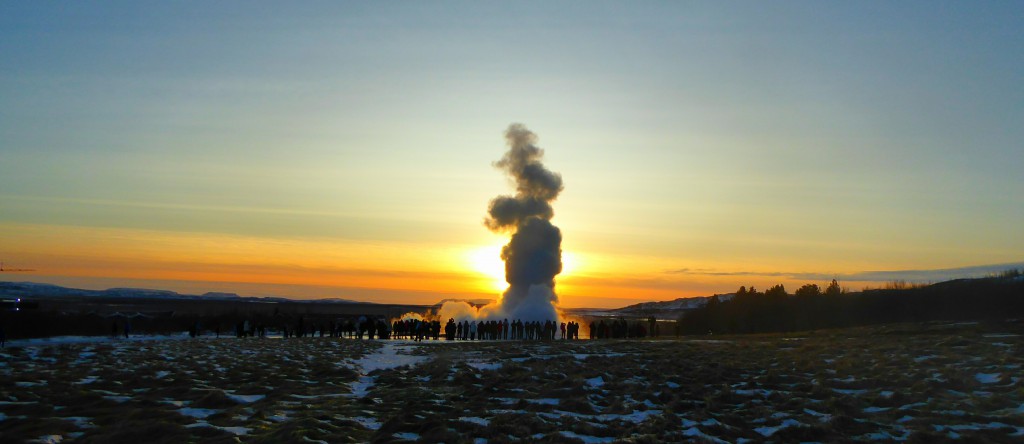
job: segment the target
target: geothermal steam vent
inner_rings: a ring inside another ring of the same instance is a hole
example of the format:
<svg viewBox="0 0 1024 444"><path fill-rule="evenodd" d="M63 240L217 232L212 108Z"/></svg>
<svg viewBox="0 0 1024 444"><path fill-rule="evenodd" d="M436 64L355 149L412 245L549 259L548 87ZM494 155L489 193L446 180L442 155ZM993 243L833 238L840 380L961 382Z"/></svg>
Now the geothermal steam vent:
<svg viewBox="0 0 1024 444"><path fill-rule="evenodd" d="M511 234L511 240L502 249L501 257L505 264L505 278L509 285L500 302L483 307L477 312L463 302L461 307L444 305L440 314L442 319L470 317L488 319L519 319L525 321L543 321L559 319L554 277L562 271L561 252L561 232L550 221L554 214L551 204L563 189L562 176L545 168L541 161L544 151L536 146L537 136L521 124L511 124L505 133L509 149L494 166L504 171L515 183L516 194L496 197L490 203L484 224L492 231Z"/></svg>

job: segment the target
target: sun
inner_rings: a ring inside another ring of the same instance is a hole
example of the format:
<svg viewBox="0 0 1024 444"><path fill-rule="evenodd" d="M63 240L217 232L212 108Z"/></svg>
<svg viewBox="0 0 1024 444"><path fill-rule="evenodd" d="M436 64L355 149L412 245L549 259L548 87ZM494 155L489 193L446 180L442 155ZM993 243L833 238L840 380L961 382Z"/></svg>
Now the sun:
<svg viewBox="0 0 1024 444"><path fill-rule="evenodd" d="M468 256L468 260L473 269L486 280L488 290L499 292L503 292L507 289L508 285L505 279L505 265L501 258L501 245L495 246L484 246L471 250Z"/></svg>
<svg viewBox="0 0 1024 444"><path fill-rule="evenodd" d="M566 276L574 272L578 269L579 263L579 259L577 255L569 252L563 251L561 256L562 268L561 272L558 276Z"/></svg>
<svg viewBox="0 0 1024 444"><path fill-rule="evenodd" d="M509 287L505 279L505 265L501 258L502 245L480 246L472 250L467 255L467 260L472 268L485 282L485 290L502 293ZM558 276L566 276L577 270L579 265L579 259L577 255L563 251L561 256L562 270Z"/></svg>

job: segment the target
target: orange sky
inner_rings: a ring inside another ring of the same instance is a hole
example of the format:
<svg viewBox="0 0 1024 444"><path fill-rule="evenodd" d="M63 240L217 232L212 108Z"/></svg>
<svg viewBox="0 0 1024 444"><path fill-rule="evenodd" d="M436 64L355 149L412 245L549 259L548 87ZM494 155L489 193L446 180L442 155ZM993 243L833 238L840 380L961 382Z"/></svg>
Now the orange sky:
<svg viewBox="0 0 1024 444"><path fill-rule="evenodd" d="M30 273L2 273L0 279L49 282L86 288L129 286L175 290L430 304L447 297L496 297L503 270L496 253L508 238L490 233L482 224L491 198L516 191L493 164L506 151L503 130L518 121L537 134L545 166L565 179L550 221L562 231L565 272L555 280L564 306L613 307L635 302L725 293L747 286L826 284L834 277L853 290L901 279L922 282L980 275L1022 263L1024 99L1020 82L1021 3L951 4L939 8L901 3L752 3L739 6L717 2L536 2L516 6L487 2L423 4L332 2L301 9L273 3L246 9L215 1L182 8L84 3L4 2L0 9L0 258L7 267L36 269Z"/></svg>
<svg viewBox="0 0 1024 444"><path fill-rule="evenodd" d="M133 229L10 224L0 225L5 237L5 253L20 260L6 263L9 269L31 265L37 271L7 274L4 279L46 282L84 288L102 289L119 286L167 289L192 294L217 291L259 296L282 296L298 298L340 298L385 303L433 304L444 298L495 298L505 288L502 263L499 257L502 236L487 234L479 238L493 243L472 245L369 241L358 242L334 239L277 239L218 234L181 233ZM764 288L782 282L792 291L806 283L826 284L829 275L807 277L781 275L766 269L741 275L714 273L713 262L702 263L711 274L697 270L670 272L676 260L651 256L621 255L573 250L571 243L563 254L563 273L557 277L557 289L563 307L619 307L638 302L729 292L742 285ZM885 282L858 279L855 283L843 283L855 290Z"/></svg>
<svg viewBox="0 0 1024 444"><path fill-rule="evenodd" d="M503 264L500 259L501 237L494 236L492 245L436 245L372 241L356 242L327 239L273 239L215 234L176 233L147 230L6 224L0 227L10 241L4 247L8 254L19 259L18 264L32 264L38 270L6 277L75 284L88 288L107 288L112 278L134 282L157 281L173 290L194 291L203 287L195 282L209 282L209 291L236 291L242 294L275 295L273 290L284 291L291 297L328 297L351 298L352 289L372 290L373 301L431 304L445 297L493 298L505 288ZM605 264L574 252L565 252L558 289L565 306L611 306L643 300L685 297L670 280L643 280L618 276L611 270L616 264Z"/></svg>

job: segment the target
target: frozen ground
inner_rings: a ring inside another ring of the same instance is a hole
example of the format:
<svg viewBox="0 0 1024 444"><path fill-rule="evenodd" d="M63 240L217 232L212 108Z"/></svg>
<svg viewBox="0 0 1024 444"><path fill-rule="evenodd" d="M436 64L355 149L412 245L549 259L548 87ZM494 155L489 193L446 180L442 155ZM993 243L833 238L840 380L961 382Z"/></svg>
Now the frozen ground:
<svg viewBox="0 0 1024 444"><path fill-rule="evenodd" d="M420 343L328 339L211 339L104 341L71 340L28 343L0 350L0 440L7 442L350 442L415 440L454 442L548 441L553 442L613 442L620 440L733 442L936 441L951 439L1006 442L1024 440L1023 326L1015 324L928 324L829 331L812 334L722 337L633 341Z"/></svg>

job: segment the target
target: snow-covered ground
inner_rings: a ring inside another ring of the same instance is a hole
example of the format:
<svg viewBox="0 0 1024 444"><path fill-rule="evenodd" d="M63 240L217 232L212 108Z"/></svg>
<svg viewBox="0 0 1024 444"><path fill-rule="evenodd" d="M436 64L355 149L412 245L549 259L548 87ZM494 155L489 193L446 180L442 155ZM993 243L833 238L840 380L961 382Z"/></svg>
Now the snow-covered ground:
<svg viewBox="0 0 1024 444"><path fill-rule="evenodd" d="M78 344L116 343L125 342L145 342L157 340L175 340L190 339L187 331L186 333L167 335L131 335L127 338L120 336L115 337L109 336L60 336L41 338L15 339L6 341L6 347L14 348L25 347L36 347Z"/></svg>
<svg viewBox="0 0 1024 444"><path fill-rule="evenodd" d="M369 341L324 338L276 340L167 337L60 339L24 342L0 351L0 384L0 436L13 441L70 442L81 438L99 442L126 442L156 435L171 441L242 440L319 442L392 440L439 441L544 440L599 443L644 436L661 441L752 442L836 441L845 439L890 441L959 439L1016 441L1024 438L1024 385L1021 381L1023 334L1013 329L979 332L973 323L969 330L888 337L883 328L852 330L792 340L785 336L688 338L654 341L455 342Z"/></svg>

